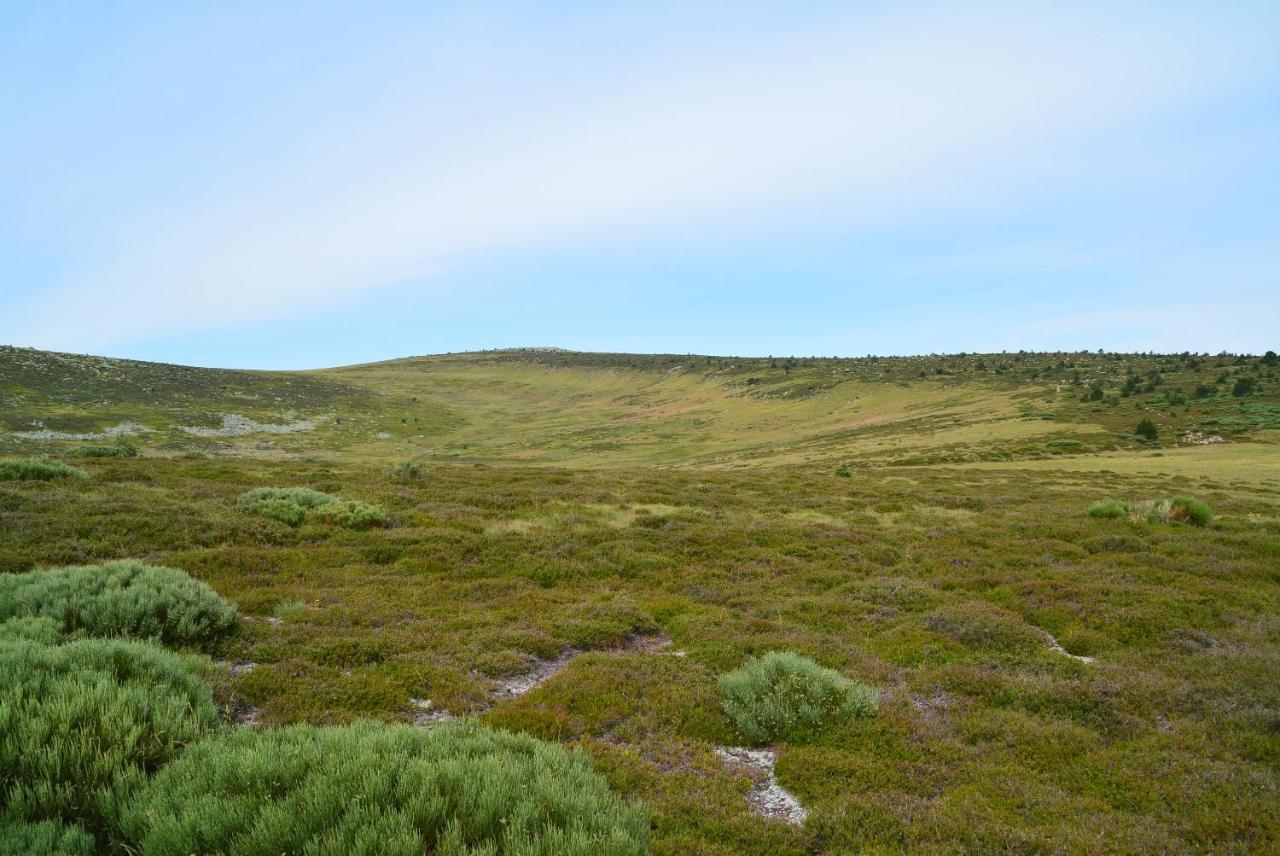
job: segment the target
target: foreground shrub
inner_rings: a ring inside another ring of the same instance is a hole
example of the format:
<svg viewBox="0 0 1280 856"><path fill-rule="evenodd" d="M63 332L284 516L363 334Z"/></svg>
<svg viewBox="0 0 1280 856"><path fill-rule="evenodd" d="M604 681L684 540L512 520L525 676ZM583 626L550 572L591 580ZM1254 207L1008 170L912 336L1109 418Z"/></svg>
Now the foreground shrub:
<svg viewBox="0 0 1280 856"><path fill-rule="evenodd" d="M56 460L33 458L13 459L0 461L0 481L18 481L67 479L84 480L89 475L83 470Z"/></svg>
<svg viewBox="0 0 1280 856"><path fill-rule="evenodd" d="M341 727L295 726L263 732L231 732L194 746L154 777L122 813L120 831L146 853L371 853L419 856L424 853L612 854L645 853L649 823L642 810L621 803L583 755L530 737L459 722L427 731L409 726L362 723Z"/></svg>
<svg viewBox="0 0 1280 856"><path fill-rule="evenodd" d="M765 743L781 739L799 743L811 738L829 726L852 718L870 716L878 709L879 697L877 691L794 652L769 652L761 657L750 660L737 670L720 677L724 711L740 734L750 743Z"/></svg>
<svg viewBox="0 0 1280 856"><path fill-rule="evenodd" d="M381 507L359 501L341 500L317 508L314 513L315 518L331 524L359 530L386 525L387 515Z"/></svg>
<svg viewBox="0 0 1280 856"><path fill-rule="evenodd" d="M1090 517L1108 519L1124 517L1129 514L1129 506L1122 502L1114 500L1106 500L1090 506L1087 512Z"/></svg>
<svg viewBox="0 0 1280 856"><path fill-rule="evenodd" d="M134 561L118 561L100 565L76 566L0 576L0 621L23 616L41 616L55 621L66 635L115 636L156 639L172 645L206 645L229 632L235 623L235 608L220 597L212 588L177 569L147 565Z"/></svg>
<svg viewBox="0 0 1280 856"><path fill-rule="evenodd" d="M218 724L218 712L202 676L207 662L192 656L176 654L150 643L125 640L84 639L56 647L24 640L0 639L0 807L0 826L53 820L80 825L100 836L105 831L114 800L127 800L134 789L185 745L210 731ZM54 836L56 829L45 827L23 831L22 836ZM80 840L73 832L64 831L63 837Z"/></svg>
<svg viewBox="0 0 1280 856"><path fill-rule="evenodd" d="M66 826L57 822L48 821L39 823L10 823L0 826L0 854L57 854L61 856L90 856L95 852L94 838L78 826Z"/></svg>
<svg viewBox="0 0 1280 856"><path fill-rule="evenodd" d="M60 640L62 633L62 628L59 622L44 616L22 616L0 621L0 639L25 640L51 645L56 643Z"/></svg>

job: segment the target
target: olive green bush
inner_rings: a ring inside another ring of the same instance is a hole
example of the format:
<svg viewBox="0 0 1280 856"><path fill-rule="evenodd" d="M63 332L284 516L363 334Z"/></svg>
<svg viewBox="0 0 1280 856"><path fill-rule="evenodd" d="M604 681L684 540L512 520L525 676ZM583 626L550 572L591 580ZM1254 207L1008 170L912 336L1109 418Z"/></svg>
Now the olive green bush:
<svg viewBox="0 0 1280 856"><path fill-rule="evenodd" d="M1090 506L1087 512L1088 516L1095 518L1108 519L1120 518L1128 515L1130 511L1129 506L1122 502L1115 500L1105 500Z"/></svg>
<svg viewBox="0 0 1280 856"><path fill-rule="evenodd" d="M245 512L274 519L295 528L308 519L353 529L364 529L385 525L386 514L382 507L354 500L340 500L332 495L308 488L257 488L244 493L237 500L237 507Z"/></svg>
<svg viewBox="0 0 1280 856"><path fill-rule="evenodd" d="M324 522L358 530L384 526L387 520L387 515L381 507L360 501L342 500L321 506L312 513L315 518Z"/></svg>
<svg viewBox="0 0 1280 856"><path fill-rule="evenodd" d="M0 621L35 615L56 621L66 636L122 636L159 640L167 644L205 646L232 631L237 611L211 588L180 570L128 560L96 565L66 567L0 576Z"/></svg>
<svg viewBox="0 0 1280 856"><path fill-rule="evenodd" d="M765 743L777 740L801 742L811 739L827 727L854 718L871 716L878 708L879 696L877 691L794 652L769 652L720 677L723 709L738 733L750 743Z"/></svg>
<svg viewBox="0 0 1280 856"><path fill-rule="evenodd" d="M339 727L293 726L275 730L231 732L197 744L157 774L120 813L119 832L146 853L230 853L401 854L448 853L591 854L641 854L647 849L648 820L644 812L613 795L584 755L527 736L492 730L473 723L455 723L430 730L365 722Z"/></svg>
<svg viewBox="0 0 1280 856"><path fill-rule="evenodd" d="M0 638L0 825L56 821L79 824L97 835L104 835L116 801L127 801L135 788L186 745L213 730L220 719L204 677L209 662L197 656L170 652L151 643L128 640L84 639L57 646L22 639ZM29 829L24 835L54 835Z"/></svg>
<svg viewBox="0 0 1280 856"><path fill-rule="evenodd" d="M12 459L0 461L0 481L48 481L58 479L86 480L89 474L83 470L60 461L38 458L26 458L24 459Z"/></svg>
<svg viewBox="0 0 1280 856"><path fill-rule="evenodd" d="M69 454L79 457L101 458L106 457L125 457L130 458L137 457L138 451L136 447L130 443L122 440L114 444L108 445L97 445L89 444L77 446L69 450Z"/></svg>

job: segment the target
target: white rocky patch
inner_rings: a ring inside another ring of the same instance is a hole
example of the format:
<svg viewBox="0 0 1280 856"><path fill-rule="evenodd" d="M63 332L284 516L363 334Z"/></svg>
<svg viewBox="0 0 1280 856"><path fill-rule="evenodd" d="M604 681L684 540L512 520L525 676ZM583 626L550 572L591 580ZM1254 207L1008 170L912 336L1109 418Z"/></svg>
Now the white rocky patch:
<svg viewBox="0 0 1280 856"><path fill-rule="evenodd" d="M261 423L242 415L232 414L222 414L222 428L212 428L197 426L178 426L180 430L197 437L235 437L258 433L276 434L280 435L314 430L316 426L315 421L306 419L282 423Z"/></svg>
<svg viewBox="0 0 1280 856"><path fill-rule="evenodd" d="M730 768L747 775L753 781L753 787L747 795L747 800L759 816L772 820L781 820L793 825L802 825L807 817L807 812L797 799L778 783L774 770L777 754L773 749L755 749L744 747L718 747L716 752Z"/></svg>
<svg viewBox="0 0 1280 856"><path fill-rule="evenodd" d="M153 429L140 423L125 422L104 429L98 432L63 432L41 427L31 431L13 432L13 436L24 439L41 440L103 440L151 432Z"/></svg>

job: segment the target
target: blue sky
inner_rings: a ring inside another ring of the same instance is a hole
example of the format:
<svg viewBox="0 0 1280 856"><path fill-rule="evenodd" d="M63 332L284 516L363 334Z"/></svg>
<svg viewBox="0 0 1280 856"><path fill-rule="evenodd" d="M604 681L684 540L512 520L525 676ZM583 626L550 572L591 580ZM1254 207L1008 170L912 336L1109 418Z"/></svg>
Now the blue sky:
<svg viewBox="0 0 1280 856"><path fill-rule="evenodd" d="M1263 351L1280 343L1280 3L759 3L513 4L3 3L0 17L0 343L220 366L309 367L428 353L526 345L646 352L835 355L1034 349Z"/></svg>

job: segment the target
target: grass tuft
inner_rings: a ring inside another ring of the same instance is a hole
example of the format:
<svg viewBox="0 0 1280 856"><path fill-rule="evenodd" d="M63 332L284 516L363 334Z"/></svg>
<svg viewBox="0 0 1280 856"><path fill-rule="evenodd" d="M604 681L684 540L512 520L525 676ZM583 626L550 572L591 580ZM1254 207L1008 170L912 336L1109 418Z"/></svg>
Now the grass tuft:
<svg viewBox="0 0 1280 856"><path fill-rule="evenodd" d="M1127 504L1116 500L1104 500L1089 507L1087 515L1094 518L1111 519L1125 517L1130 513L1130 509Z"/></svg>
<svg viewBox="0 0 1280 856"><path fill-rule="evenodd" d="M780 740L800 743L809 740L831 725L853 718L871 716L878 708L879 696L877 691L795 652L771 652L748 661L738 669L720 677L724 711L743 738L757 744Z"/></svg>

